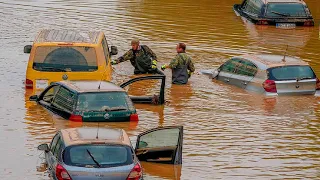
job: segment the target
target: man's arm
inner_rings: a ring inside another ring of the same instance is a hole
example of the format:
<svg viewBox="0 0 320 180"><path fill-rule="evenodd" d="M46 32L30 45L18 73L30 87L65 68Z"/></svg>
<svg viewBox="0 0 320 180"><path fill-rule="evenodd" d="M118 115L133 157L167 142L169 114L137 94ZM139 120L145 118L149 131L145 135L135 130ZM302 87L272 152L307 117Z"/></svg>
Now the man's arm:
<svg viewBox="0 0 320 180"><path fill-rule="evenodd" d="M133 58L133 52L131 48L130 50L125 53L124 55L119 57L116 61L118 63L123 62L129 60Z"/></svg>
<svg viewBox="0 0 320 180"><path fill-rule="evenodd" d="M190 62L189 60L188 70L191 72L194 72L195 70L194 64L193 63L191 57L189 57Z"/></svg>
<svg viewBox="0 0 320 180"><path fill-rule="evenodd" d="M144 45L143 46L143 47L145 50L147 54L149 54L152 59L153 60L157 60L157 56L156 55L148 46Z"/></svg>

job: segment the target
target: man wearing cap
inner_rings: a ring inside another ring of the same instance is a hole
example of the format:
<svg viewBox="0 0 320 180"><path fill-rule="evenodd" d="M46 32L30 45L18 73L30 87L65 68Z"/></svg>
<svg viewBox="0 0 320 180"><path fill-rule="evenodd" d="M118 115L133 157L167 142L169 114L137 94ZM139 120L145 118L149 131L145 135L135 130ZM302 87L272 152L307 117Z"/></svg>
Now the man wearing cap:
<svg viewBox="0 0 320 180"><path fill-rule="evenodd" d="M131 41L131 43L132 49L128 51L122 56L117 59L112 61L112 65L113 65L129 60L134 68L134 74L145 74L149 73L154 74L159 74L163 75L163 71L162 73L158 68L157 70L157 59L156 55L148 46L144 45L140 45L139 39L135 39Z"/></svg>
<svg viewBox="0 0 320 180"><path fill-rule="evenodd" d="M177 54L174 59L172 59L169 65L164 64L166 65L161 66L161 69L164 70L167 68L173 69L172 70L172 83L175 84L186 84L191 76L191 75L195 70L194 64L193 63L190 57L186 54L185 49L186 51L186 45L183 43L178 43L176 47Z"/></svg>

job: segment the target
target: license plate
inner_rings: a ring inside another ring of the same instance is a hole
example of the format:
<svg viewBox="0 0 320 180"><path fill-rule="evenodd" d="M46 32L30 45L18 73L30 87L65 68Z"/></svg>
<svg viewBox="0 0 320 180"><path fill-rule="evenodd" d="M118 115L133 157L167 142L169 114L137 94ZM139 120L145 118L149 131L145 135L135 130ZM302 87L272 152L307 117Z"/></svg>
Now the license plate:
<svg viewBox="0 0 320 180"><path fill-rule="evenodd" d="M48 80L36 80L36 88L39 89L45 89L48 85Z"/></svg>
<svg viewBox="0 0 320 180"><path fill-rule="evenodd" d="M296 26L296 24L294 23L277 23L276 26L278 28L282 28L286 29L295 28Z"/></svg>

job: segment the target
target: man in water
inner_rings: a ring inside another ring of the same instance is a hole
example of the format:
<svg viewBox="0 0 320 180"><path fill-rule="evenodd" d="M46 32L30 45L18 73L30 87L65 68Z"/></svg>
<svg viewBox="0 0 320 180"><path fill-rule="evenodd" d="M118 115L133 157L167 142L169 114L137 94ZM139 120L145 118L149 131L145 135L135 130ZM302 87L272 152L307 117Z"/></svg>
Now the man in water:
<svg viewBox="0 0 320 180"><path fill-rule="evenodd" d="M140 45L139 39L135 39L131 41L131 43L132 49L131 49L124 54L124 55L120 57L116 60L112 61L112 65L113 65L129 60L134 68L134 74L146 74L150 73L151 74L158 74L165 75L158 69L157 68L157 59L156 55L148 46L144 45Z"/></svg>
<svg viewBox="0 0 320 180"><path fill-rule="evenodd" d="M191 76L191 75L195 70L194 65L191 59L186 53L186 45L183 43L178 43L176 47L177 54L174 59L172 59L169 65L164 64L166 65L161 66L161 69L164 70L167 68L173 69L172 70L172 83L175 84L186 84Z"/></svg>

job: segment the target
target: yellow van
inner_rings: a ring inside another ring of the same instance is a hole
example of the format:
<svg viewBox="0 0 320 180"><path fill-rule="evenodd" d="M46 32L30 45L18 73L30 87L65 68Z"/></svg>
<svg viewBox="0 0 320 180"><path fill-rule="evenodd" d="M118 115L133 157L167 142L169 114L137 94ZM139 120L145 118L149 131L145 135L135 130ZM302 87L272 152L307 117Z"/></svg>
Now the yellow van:
<svg viewBox="0 0 320 180"><path fill-rule="evenodd" d="M52 82L55 82L63 80L97 80L110 81L112 76L111 58L110 57L117 54L117 49L114 45L109 49L107 41L103 32L80 32L69 30L41 30L36 37L32 46L27 44L24 48L24 53L30 53L29 61L27 65L25 87L28 89L32 89L36 92L45 88Z"/></svg>

